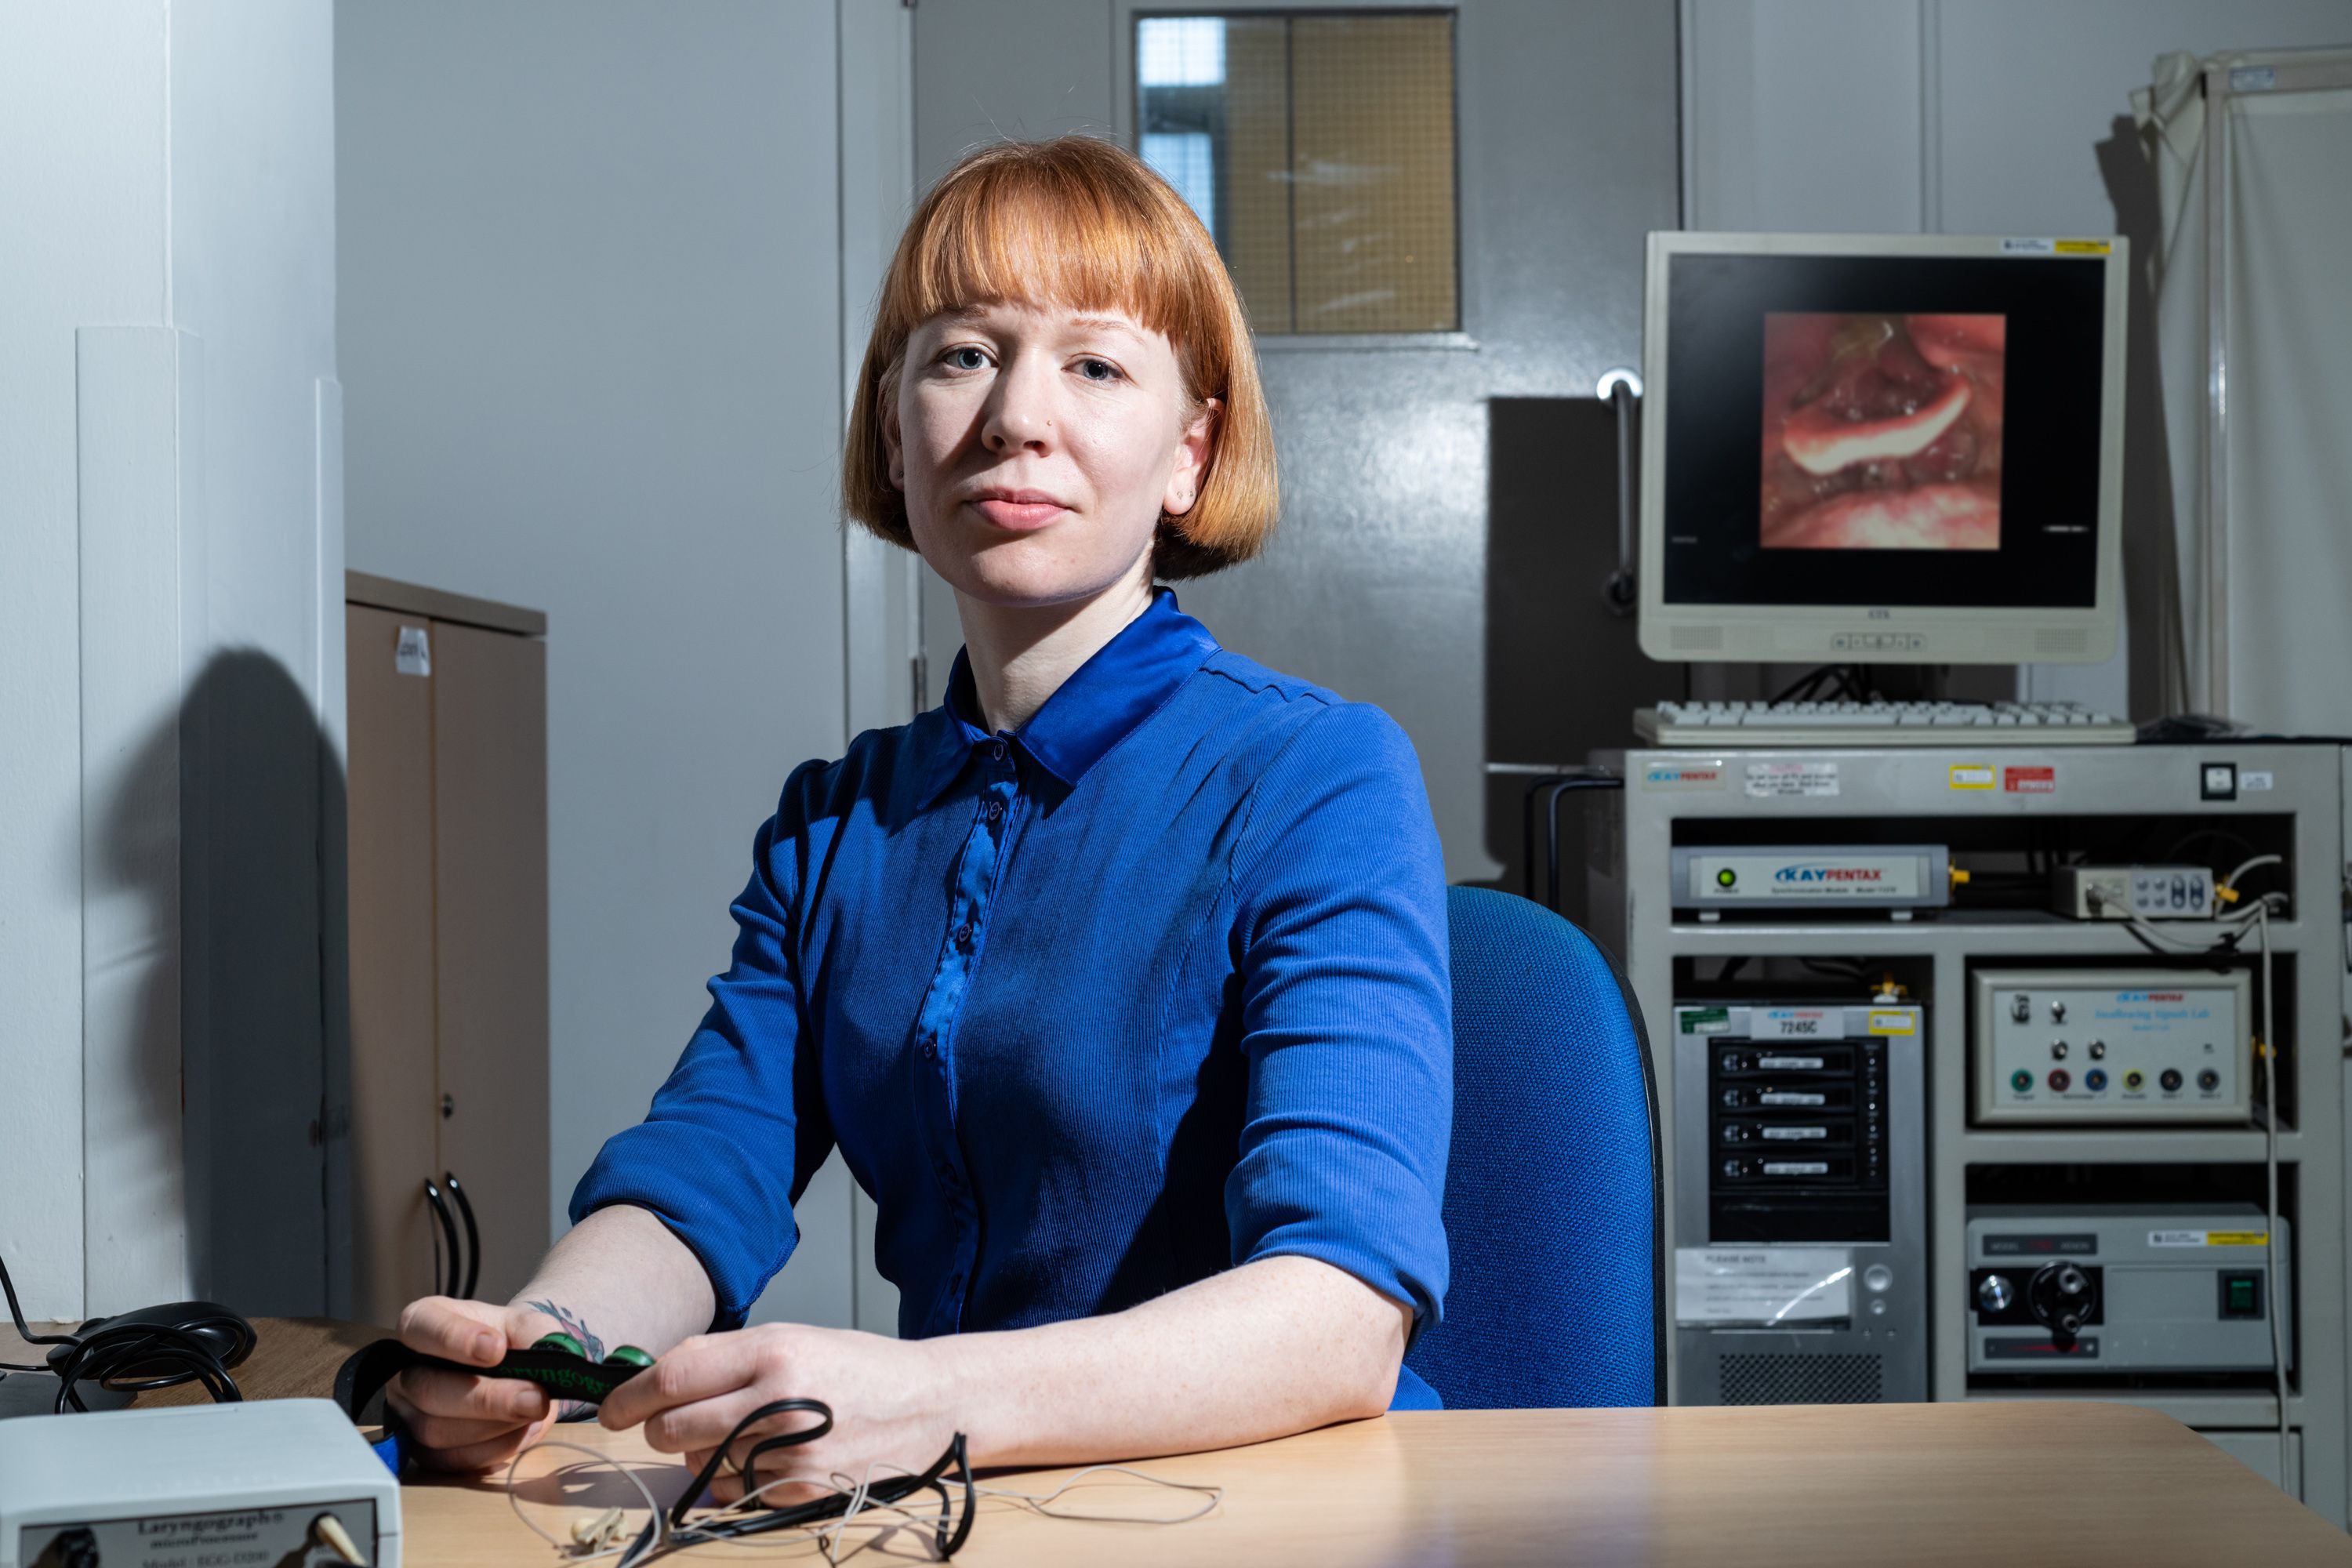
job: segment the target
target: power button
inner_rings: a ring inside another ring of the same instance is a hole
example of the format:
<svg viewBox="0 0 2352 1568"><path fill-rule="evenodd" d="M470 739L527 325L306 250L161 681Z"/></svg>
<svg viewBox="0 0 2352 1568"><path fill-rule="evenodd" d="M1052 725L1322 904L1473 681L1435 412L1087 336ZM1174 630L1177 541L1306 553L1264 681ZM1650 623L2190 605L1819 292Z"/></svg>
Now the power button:
<svg viewBox="0 0 2352 1568"><path fill-rule="evenodd" d="M1873 1264L1863 1271L1862 1280L1866 1289L1875 1293L1882 1293L1890 1289L1893 1279L1891 1269L1882 1264Z"/></svg>

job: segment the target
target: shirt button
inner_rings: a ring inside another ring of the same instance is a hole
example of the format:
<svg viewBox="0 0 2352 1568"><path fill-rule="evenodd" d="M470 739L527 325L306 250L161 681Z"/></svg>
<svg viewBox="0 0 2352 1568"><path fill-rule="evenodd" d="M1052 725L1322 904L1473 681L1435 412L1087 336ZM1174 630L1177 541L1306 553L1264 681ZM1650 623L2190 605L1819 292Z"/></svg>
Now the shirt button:
<svg viewBox="0 0 2352 1568"><path fill-rule="evenodd" d="M972 942L973 935L973 927L969 923L959 925L954 933L955 945L961 949L969 950Z"/></svg>
<svg viewBox="0 0 2352 1568"><path fill-rule="evenodd" d="M937 1047L935 1040L926 1037L921 1043L922 1053L926 1059L935 1059L937 1056Z"/></svg>
<svg viewBox="0 0 2352 1568"><path fill-rule="evenodd" d="M1007 754L1007 749L1004 742L1000 740L992 742L990 752L992 760L1001 762L1004 760Z"/></svg>
<svg viewBox="0 0 2352 1568"><path fill-rule="evenodd" d="M1002 801L991 800L985 806L985 816L992 823L1003 817L1004 808Z"/></svg>

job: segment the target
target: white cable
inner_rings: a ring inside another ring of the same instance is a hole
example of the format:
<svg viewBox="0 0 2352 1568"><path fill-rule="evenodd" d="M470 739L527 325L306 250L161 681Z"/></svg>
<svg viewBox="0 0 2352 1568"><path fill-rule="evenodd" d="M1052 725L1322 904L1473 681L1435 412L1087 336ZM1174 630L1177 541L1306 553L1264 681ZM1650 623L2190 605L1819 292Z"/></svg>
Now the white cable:
<svg viewBox="0 0 2352 1568"><path fill-rule="evenodd" d="M615 1469L637 1489L653 1517L657 1545L664 1529L662 1510L643 1480L631 1469L615 1462L607 1455L583 1445L550 1439L519 1450L509 1464L506 1480L509 1503L519 1520L558 1552L578 1562L624 1553L627 1548L615 1547L591 1553L575 1554L571 1547L541 1527L523 1511L516 1476L524 1456L546 1449L563 1449L584 1455L597 1466Z"/></svg>
<svg viewBox="0 0 2352 1568"><path fill-rule="evenodd" d="M2273 1026L2272 954L2268 936L2268 899L2254 901L2262 973L2262 1048L2265 1070L2265 1142L2267 1195L2265 1238L2269 1299L2268 1314L2273 1361L2280 1488L2288 1491L2290 1480L2286 1373L2284 1359L2283 1320L2285 1306L2278 1258L2278 1190L2279 1051Z"/></svg>
<svg viewBox="0 0 2352 1568"><path fill-rule="evenodd" d="M1087 1467L1076 1472L1048 1494L1034 1494L986 1487L976 1488L978 1495L1011 1500L1045 1517L1088 1521L1171 1524L1187 1522L1204 1516L1217 1508L1223 1498L1223 1486L1204 1483L1185 1483L1154 1476L1124 1465L1106 1464ZM1159 1488L1206 1494L1206 1500L1192 1513L1171 1517L1086 1513L1055 1510L1049 1506L1087 1479L1098 1474L1120 1474Z"/></svg>
<svg viewBox="0 0 2352 1568"><path fill-rule="evenodd" d="M953 1516L951 1503L935 1513L869 1500L876 1476L908 1476L915 1472L879 1460L869 1464L861 1477L789 1475L767 1481L718 1511L722 1514L745 1511L767 1492L800 1485L845 1497L848 1500L840 1517L753 1538L712 1535L690 1524L671 1531L665 1512L636 1471L604 1453L583 1445L550 1439L519 1452L508 1465L507 1479L509 1505L524 1525L572 1563L618 1557L620 1568L642 1560L634 1542L587 1552L548 1532L523 1510L516 1479L523 1457L539 1449L564 1449L585 1457L590 1464L562 1467L556 1476L606 1468L619 1472L643 1497L653 1524L645 1557L667 1549L814 1543L828 1563L839 1562L843 1533L850 1528L887 1531L912 1525L936 1530L946 1528ZM1042 1494L974 1485L972 1498L1002 1500L1049 1518L1071 1521L1156 1525L1186 1523L1205 1516L1221 1506L1223 1486L1171 1480L1125 1465L1105 1464L1079 1468L1051 1491ZM1171 1516L1070 1511L1051 1506L1093 1476L1118 1474L1154 1487L1205 1494L1205 1500L1192 1512Z"/></svg>
<svg viewBox="0 0 2352 1568"><path fill-rule="evenodd" d="M2248 859L2231 871L2221 879L2220 886L2234 889L2237 879L2248 871L2263 866L2283 864L2282 855L2273 853L2256 856Z"/></svg>

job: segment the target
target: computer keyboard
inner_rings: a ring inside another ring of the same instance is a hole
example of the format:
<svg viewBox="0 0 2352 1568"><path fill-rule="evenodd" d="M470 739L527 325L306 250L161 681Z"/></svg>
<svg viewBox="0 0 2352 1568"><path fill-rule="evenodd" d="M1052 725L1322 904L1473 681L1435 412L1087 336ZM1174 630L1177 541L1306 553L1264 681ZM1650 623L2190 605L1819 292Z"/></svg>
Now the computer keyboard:
<svg viewBox="0 0 2352 1568"><path fill-rule="evenodd" d="M1765 747L2113 744L2132 743L2136 735L2132 723L2073 702L2039 702L1670 701L1636 710L1634 728L1641 741L1657 746Z"/></svg>

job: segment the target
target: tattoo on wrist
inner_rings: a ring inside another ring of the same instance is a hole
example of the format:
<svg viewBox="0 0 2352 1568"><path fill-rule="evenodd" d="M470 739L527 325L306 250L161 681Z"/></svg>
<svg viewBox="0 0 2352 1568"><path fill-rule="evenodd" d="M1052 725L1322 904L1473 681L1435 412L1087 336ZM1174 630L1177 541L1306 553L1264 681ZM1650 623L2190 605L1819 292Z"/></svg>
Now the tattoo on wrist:
<svg viewBox="0 0 2352 1568"><path fill-rule="evenodd" d="M563 1331L579 1343L586 1359L594 1362L602 1362L606 1354L604 1342L577 1314L549 1300L534 1300L524 1305L554 1320ZM594 1419L597 1406L581 1401L558 1401L559 1421L576 1422Z"/></svg>

